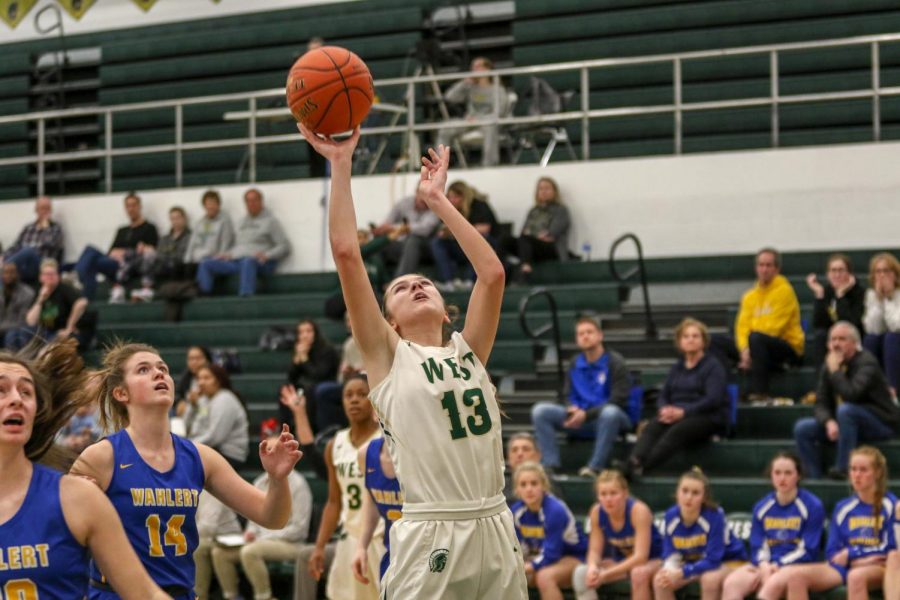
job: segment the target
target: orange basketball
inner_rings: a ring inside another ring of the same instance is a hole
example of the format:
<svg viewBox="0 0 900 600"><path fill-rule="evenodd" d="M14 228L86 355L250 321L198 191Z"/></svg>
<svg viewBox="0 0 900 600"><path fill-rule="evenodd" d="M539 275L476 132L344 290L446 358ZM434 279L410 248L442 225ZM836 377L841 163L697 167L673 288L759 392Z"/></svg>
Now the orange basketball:
<svg viewBox="0 0 900 600"><path fill-rule="evenodd" d="M335 134L353 129L362 122L370 110L374 97L373 81L367 65L354 53L341 47L325 46L307 52L296 61L289 71L286 88L288 106L296 119L317 133L325 135Z"/></svg>

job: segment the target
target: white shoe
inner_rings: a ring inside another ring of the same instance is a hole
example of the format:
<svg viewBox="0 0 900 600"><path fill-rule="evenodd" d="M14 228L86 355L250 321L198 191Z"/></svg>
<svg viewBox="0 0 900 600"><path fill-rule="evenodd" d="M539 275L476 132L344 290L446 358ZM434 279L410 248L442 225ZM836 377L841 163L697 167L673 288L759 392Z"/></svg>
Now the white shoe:
<svg viewBox="0 0 900 600"><path fill-rule="evenodd" d="M152 288L144 288L136 289L131 292L131 297L132 301L151 302L154 298L154 292Z"/></svg>
<svg viewBox="0 0 900 600"><path fill-rule="evenodd" d="M474 281L467 279L460 279L458 278L453 280L453 283L456 290L470 291L474 285Z"/></svg>
<svg viewBox="0 0 900 600"><path fill-rule="evenodd" d="M125 289L120 285L115 285L111 290L109 301L110 304L121 304L126 302Z"/></svg>
<svg viewBox="0 0 900 600"><path fill-rule="evenodd" d="M453 281L449 281L447 282L435 282L435 286L440 292L445 293L451 293L456 291L456 287Z"/></svg>

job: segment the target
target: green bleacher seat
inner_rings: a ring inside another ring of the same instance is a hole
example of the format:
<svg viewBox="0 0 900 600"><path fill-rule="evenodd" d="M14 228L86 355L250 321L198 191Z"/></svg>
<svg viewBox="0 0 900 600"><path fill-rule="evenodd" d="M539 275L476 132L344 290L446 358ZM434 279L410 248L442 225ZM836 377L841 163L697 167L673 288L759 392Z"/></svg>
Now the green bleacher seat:
<svg viewBox="0 0 900 600"><path fill-rule="evenodd" d="M28 75L10 75L8 76L0 77L0 99L22 97L28 94L30 84Z"/></svg>
<svg viewBox="0 0 900 600"><path fill-rule="evenodd" d="M551 3L544 0L517 0L516 8L518 17L544 17L550 15L572 13L581 14L593 10L611 10L647 6L648 4L657 5L688 3L695 3L695 0L653 0L649 2L645 0L557 0Z"/></svg>
<svg viewBox="0 0 900 600"><path fill-rule="evenodd" d="M293 61L304 48L307 37L303 30L298 31L295 23L284 23L257 29L243 29L227 36L220 33L186 36L180 39L157 40L152 44L157 53L149 60L118 62L114 60L104 63L100 70L101 81L106 86L119 86L129 84L206 77L272 69L283 69L285 73ZM365 56L367 63L403 55L422 37L418 31L418 17L415 24L410 23L410 11L401 11L404 19L385 21L384 33L378 31L378 22L362 33L383 33L378 36L332 40L328 43L347 47L361 56ZM332 26L338 32L347 19L335 19ZM383 34L404 29L415 30L409 33ZM362 22L358 17L352 17L349 22ZM343 36L353 35L354 31L346 31ZM280 42L291 42L287 45L279 45ZM262 40L266 47L259 47ZM136 44L148 44L145 40ZM276 32L285 34L277 37Z"/></svg>

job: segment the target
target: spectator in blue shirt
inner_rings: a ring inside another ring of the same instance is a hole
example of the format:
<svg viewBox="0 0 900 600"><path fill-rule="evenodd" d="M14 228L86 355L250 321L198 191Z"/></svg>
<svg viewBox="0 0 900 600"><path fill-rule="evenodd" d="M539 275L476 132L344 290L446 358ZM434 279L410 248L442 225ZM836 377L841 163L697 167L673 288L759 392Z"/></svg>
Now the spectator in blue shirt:
<svg viewBox="0 0 900 600"><path fill-rule="evenodd" d="M615 440L619 434L631 430L633 425L627 413L627 409L631 385L630 375L625 361L619 354L605 349L603 343L603 334L599 321L592 316L583 316L576 321L576 343L581 351L569 371L569 404L565 406L552 402L541 402L534 405L531 415L539 448L543 456L542 463L546 468L559 468L560 458L556 440L556 432L561 429L596 436L594 450L588 464L579 471L581 476L595 477L608 463Z"/></svg>
<svg viewBox="0 0 900 600"><path fill-rule="evenodd" d="M644 428L633 450L627 466L628 475L638 476L668 459L682 449L709 440L713 435L724 432L727 428L729 419L729 405L726 390L726 372L721 363L705 351L709 345L709 332L702 322L686 317L675 329L675 344L681 356L671 370L659 395L657 416Z"/></svg>

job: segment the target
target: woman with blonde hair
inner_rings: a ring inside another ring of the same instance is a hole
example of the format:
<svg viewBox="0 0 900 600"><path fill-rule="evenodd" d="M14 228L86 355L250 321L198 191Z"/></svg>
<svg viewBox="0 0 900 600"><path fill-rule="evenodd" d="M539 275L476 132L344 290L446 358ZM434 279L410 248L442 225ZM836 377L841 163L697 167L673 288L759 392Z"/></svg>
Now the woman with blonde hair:
<svg viewBox="0 0 900 600"><path fill-rule="evenodd" d="M636 600L649 600L652 596L651 583L654 575L661 565L662 539L658 529L653 522L652 512L646 504L630 495L628 484L623 475L617 470L604 470L597 476L595 484L598 501L591 509L589 516L590 532L587 564L577 567L573 575L573 586L578 600L597 600L597 592L603 585L628 578L631 585L631 599Z"/></svg>
<svg viewBox="0 0 900 600"><path fill-rule="evenodd" d="M574 570L584 562L587 541L580 525L564 502L551 494L549 480L543 467L537 463L527 462L520 465L515 471L513 477L516 493L519 499L512 507L516 531L522 547L526 575L529 585L538 589L542 600L562 600L562 590L572 587Z"/></svg>
<svg viewBox="0 0 900 600"><path fill-rule="evenodd" d="M863 323L866 333L862 345L877 357L884 371L895 397L900 383L900 261L890 253L884 252L872 257L869 270L869 280L870 288L866 291Z"/></svg>
<svg viewBox="0 0 900 600"><path fill-rule="evenodd" d="M695 319L686 317L674 330L675 347L682 356L671 369L659 395L657 415L643 430L633 449L627 465L627 475L638 476L667 460L681 449L707 441L714 435L726 432L729 421L729 407L726 389L726 373L721 363L706 351L709 345L709 334L705 324Z"/></svg>
<svg viewBox="0 0 900 600"><path fill-rule="evenodd" d="M518 256L521 262L519 268L519 283L527 283L535 262L551 260L567 261L569 256L568 239L571 222L569 210L561 202L558 183L550 177L544 176L539 178L536 185L534 206L528 211L518 242Z"/></svg>
<svg viewBox="0 0 900 600"><path fill-rule="evenodd" d="M174 402L175 387L168 366L152 346L118 342L105 352L99 380L100 421L103 429L115 432L84 450L72 468L71 473L90 478L105 492L118 512L129 539L154 581L177 600L194 599L195 565L192 557L199 541L196 519L197 502L202 491L207 490L225 505L264 527L274 529L283 527L291 514L291 493L286 479L301 456L296 443L286 426L275 443L263 441L259 447L260 461L270 478L266 493L249 484L231 467L226 459L210 447L192 442L171 433L168 414ZM112 600L118 597L109 585L107 578L114 576L108 564L96 563L91 565L90 600Z"/></svg>
<svg viewBox="0 0 900 600"><path fill-rule="evenodd" d="M439 281L435 283L442 291L471 290L475 276L474 268L461 247L447 227L442 225L429 243L438 271ZM449 201L484 238L493 248L497 249L496 231L498 223L496 217L487 200L487 196L461 180L457 180L448 187L446 195Z"/></svg>

